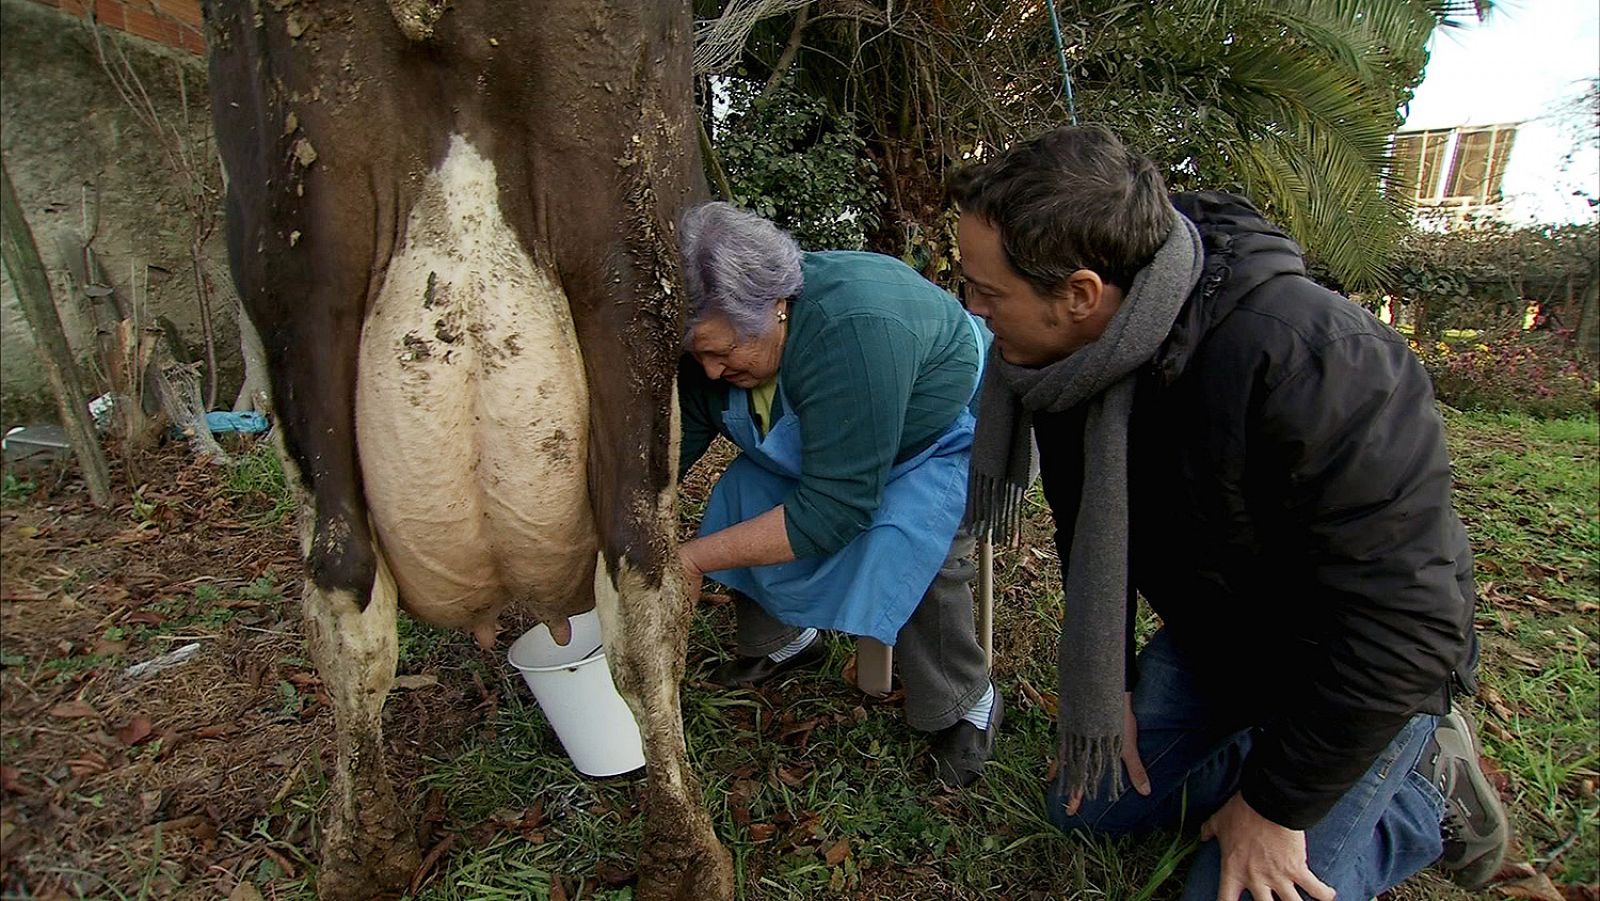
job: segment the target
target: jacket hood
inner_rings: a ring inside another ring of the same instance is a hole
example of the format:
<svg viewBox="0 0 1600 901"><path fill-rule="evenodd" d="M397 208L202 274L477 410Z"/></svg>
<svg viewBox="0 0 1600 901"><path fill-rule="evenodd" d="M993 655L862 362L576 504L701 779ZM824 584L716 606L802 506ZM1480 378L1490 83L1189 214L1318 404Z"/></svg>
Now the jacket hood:
<svg viewBox="0 0 1600 901"><path fill-rule="evenodd" d="M1245 197L1219 192L1174 193L1170 199L1177 211L1195 224L1203 242L1205 261L1201 279L1182 308L1167 339L1153 361L1163 381L1168 383L1180 376L1200 341L1238 306L1241 300L1270 279L1285 275L1306 275L1304 256L1299 246L1281 228L1267 221Z"/></svg>

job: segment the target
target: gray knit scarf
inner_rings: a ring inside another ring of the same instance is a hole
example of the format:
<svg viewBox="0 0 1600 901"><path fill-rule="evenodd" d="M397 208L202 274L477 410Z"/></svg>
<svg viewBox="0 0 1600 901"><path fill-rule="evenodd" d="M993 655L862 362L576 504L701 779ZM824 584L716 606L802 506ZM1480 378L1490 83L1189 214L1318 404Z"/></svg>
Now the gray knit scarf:
<svg viewBox="0 0 1600 901"><path fill-rule="evenodd" d="M976 535L988 532L1003 545L1016 532L1023 494L1037 471L1033 460L1032 415L1035 411L1061 412L1087 403L1082 492L1065 573L1063 625L1058 647L1059 733L1058 759L1069 792L1081 788L1092 798L1103 783L1117 797L1123 714L1125 620L1128 596L1128 490L1127 447L1136 371L1151 359L1169 333L1183 303L1200 278L1203 262L1201 239L1190 220L1175 212L1172 229L1150 264L1137 274L1128 295L1100 338L1063 359L1039 370L1015 366L990 353L983 384L971 463L968 518Z"/></svg>

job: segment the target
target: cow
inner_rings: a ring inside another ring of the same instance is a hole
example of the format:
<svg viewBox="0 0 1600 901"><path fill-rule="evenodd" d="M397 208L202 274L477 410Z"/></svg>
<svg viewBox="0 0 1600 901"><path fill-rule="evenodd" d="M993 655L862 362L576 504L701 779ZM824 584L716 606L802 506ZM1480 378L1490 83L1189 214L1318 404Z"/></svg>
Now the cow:
<svg viewBox="0 0 1600 901"><path fill-rule="evenodd" d="M498 613L514 604L530 610L562 640L572 615L598 606L613 678L641 726L648 772L640 898L731 899L730 859L714 835L687 758L678 698L689 614L675 552L675 373L682 340L682 293L674 229L678 213L702 192L692 97L690 15L684 0L549 0L534 4L481 0L206 0L211 102L225 172L228 252L242 304L264 343L286 466L303 490L304 610L309 651L333 702L338 754L317 889L323 898L367 897L403 888L419 864L409 819L385 772L380 712L397 663L397 611L492 642Z"/></svg>

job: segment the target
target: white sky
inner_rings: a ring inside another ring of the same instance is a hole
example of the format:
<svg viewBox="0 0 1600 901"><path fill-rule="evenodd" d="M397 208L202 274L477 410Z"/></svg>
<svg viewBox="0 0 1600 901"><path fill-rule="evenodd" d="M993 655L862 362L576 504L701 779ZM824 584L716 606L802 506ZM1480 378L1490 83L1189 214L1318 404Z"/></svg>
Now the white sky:
<svg viewBox="0 0 1600 901"><path fill-rule="evenodd" d="M1593 121L1561 116L1561 103L1583 93L1588 80L1600 75L1600 3L1595 0L1499 0L1486 21L1459 29L1437 30L1425 78L1411 105L1406 130L1522 122L1503 183L1508 217L1520 221L1579 221L1596 215L1573 190L1600 197L1600 153L1592 145L1569 164L1563 161L1581 130L1594 131Z"/></svg>

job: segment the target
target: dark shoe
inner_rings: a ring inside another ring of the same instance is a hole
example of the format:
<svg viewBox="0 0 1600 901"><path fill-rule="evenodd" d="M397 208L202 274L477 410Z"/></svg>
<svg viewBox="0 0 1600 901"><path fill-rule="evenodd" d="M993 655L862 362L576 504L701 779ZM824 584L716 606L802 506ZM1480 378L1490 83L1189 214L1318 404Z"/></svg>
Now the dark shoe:
<svg viewBox="0 0 1600 901"><path fill-rule="evenodd" d="M984 766L992 757L996 737L1003 720L1003 696L996 687L987 729L980 730L963 719L933 735L930 741L936 779L950 787L963 788L975 782L981 774Z"/></svg>
<svg viewBox="0 0 1600 901"><path fill-rule="evenodd" d="M1419 773L1429 778L1445 799L1444 817L1441 827L1444 838L1444 851L1437 864L1456 883L1470 890L1482 889L1498 873L1508 849L1510 834L1508 818L1496 791L1483 772L1471 721L1457 708L1442 718L1417 767Z"/></svg>
<svg viewBox="0 0 1600 901"><path fill-rule="evenodd" d="M820 663L826 655L826 645L820 632L807 648L781 662L775 662L768 656L738 657L714 669L709 678L712 683L728 688L750 688L763 684L784 673Z"/></svg>

